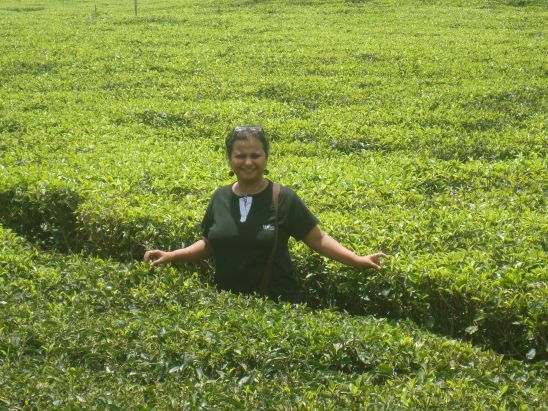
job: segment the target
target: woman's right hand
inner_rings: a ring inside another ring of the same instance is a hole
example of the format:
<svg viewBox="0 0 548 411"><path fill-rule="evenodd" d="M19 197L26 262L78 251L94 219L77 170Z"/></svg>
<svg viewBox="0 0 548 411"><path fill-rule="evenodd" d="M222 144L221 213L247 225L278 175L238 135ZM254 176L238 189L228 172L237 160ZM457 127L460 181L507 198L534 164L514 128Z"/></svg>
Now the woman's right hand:
<svg viewBox="0 0 548 411"><path fill-rule="evenodd" d="M160 250L150 250L144 253L144 261L147 262L152 259L153 260L150 265L150 268L152 268L156 266L156 265L163 264L170 262L172 259L172 254L171 252L167 252Z"/></svg>

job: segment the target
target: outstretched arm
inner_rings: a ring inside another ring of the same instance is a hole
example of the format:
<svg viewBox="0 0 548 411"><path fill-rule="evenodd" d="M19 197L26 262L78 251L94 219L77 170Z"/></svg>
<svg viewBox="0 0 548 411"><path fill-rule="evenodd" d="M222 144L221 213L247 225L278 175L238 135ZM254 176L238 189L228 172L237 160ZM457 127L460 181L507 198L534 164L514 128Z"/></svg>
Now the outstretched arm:
<svg viewBox="0 0 548 411"><path fill-rule="evenodd" d="M343 246L334 239L324 232L317 226L309 232L303 240L307 246L321 255L349 266L360 268L373 268L377 270L381 268L382 258L389 258L385 253L377 253L364 256L360 256L349 250Z"/></svg>
<svg viewBox="0 0 548 411"><path fill-rule="evenodd" d="M189 246L184 248L169 252L167 252L160 250L150 250L145 253L144 257L144 261L155 260L151 262L150 267L152 268L157 265L175 261L190 262L197 262L211 257L213 253L210 247L205 239L202 239Z"/></svg>

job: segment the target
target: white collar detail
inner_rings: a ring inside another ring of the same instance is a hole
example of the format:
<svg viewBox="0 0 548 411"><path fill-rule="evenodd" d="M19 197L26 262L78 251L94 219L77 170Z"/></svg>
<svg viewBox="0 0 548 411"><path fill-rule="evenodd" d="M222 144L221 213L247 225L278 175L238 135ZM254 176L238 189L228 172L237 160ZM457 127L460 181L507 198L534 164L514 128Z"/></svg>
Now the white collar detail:
<svg viewBox="0 0 548 411"><path fill-rule="evenodd" d="M249 213L252 203L253 197L251 196L245 196L240 198L239 199L240 217L240 222L245 222Z"/></svg>

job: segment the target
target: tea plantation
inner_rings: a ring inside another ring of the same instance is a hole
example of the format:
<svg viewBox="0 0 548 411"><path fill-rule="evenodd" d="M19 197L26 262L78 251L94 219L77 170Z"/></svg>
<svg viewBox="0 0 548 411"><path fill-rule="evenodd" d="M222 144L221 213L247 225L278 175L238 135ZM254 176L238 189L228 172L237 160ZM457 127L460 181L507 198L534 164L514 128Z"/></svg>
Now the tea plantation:
<svg viewBox="0 0 548 411"><path fill-rule="evenodd" d="M166 0L139 3L136 16L133 1L5 0L0 3L0 396L0 409L542 409L547 402L548 292L546 186L547 4L536 0ZM163 267L152 272L141 260L146 248L176 249L200 237L199 225L212 191L230 181L223 146L227 131L239 124L262 124L272 142L269 178L294 188L316 216L324 230L357 253L385 252L392 257L381 272L357 271L323 259L296 242L291 245L295 266L308 303L302 306L285 305L214 291L209 264Z"/></svg>

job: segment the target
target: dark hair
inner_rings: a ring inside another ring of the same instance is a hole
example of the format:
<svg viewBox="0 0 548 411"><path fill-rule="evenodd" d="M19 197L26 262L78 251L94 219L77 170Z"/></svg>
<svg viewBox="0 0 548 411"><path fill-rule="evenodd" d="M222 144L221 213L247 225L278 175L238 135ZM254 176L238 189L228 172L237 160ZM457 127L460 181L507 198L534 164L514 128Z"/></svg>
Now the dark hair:
<svg viewBox="0 0 548 411"><path fill-rule="evenodd" d="M269 143L264 131L261 126L237 126L229 133L227 137L225 142L226 146L226 151L228 158L230 158L234 147L234 143L239 140L246 140L252 137L257 138L261 143L267 159L269 154Z"/></svg>

